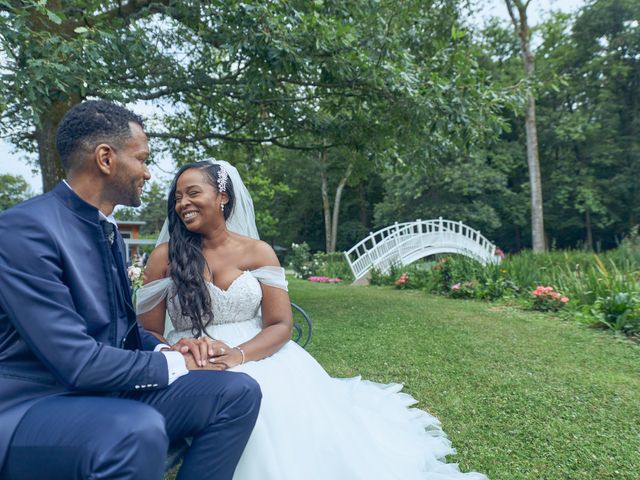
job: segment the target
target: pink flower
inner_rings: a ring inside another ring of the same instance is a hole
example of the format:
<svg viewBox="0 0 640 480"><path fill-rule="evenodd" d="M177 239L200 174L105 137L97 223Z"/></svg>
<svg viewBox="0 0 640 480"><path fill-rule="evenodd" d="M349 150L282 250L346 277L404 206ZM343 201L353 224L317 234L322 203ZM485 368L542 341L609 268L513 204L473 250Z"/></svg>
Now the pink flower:
<svg viewBox="0 0 640 480"><path fill-rule="evenodd" d="M554 290L554 288L550 286L546 286L538 285L530 294L535 297L534 304L534 308L541 310L557 310L569 302L569 298Z"/></svg>
<svg viewBox="0 0 640 480"><path fill-rule="evenodd" d="M460 290L461 286L460 283L457 283L451 286L451 290L456 291Z"/></svg>
<svg viewBox="0 0 640 480"><path fill-rule="evenodd" d="M309 276L307 280L312 282L321 283L339 283L343 281L339 278L331 278L324 276Z"/></svg>

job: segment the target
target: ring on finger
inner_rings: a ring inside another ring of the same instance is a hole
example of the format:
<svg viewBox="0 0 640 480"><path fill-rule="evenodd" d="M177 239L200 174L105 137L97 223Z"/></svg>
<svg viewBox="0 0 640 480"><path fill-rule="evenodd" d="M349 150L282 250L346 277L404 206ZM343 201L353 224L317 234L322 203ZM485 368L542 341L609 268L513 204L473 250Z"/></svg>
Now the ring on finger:
<svg viewBox="0 0 640 480"><path fill-rule="evenodd" d="M220 348L220 353L223 354L225 353L225 348L223 347Z"/></svg>

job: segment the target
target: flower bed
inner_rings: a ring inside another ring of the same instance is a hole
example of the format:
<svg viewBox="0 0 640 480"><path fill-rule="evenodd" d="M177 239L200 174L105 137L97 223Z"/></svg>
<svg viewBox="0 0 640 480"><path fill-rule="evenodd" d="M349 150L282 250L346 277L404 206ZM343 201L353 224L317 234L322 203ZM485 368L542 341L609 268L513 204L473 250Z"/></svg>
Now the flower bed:
<svg viewBox="0 0 640 480"><path fill-rule="evenodd" d="M306 279L309 281L319 283L340 283L343 281L339 278L332 278L324 276L311 276Z"/></svg>
<svg viewBox="0 0 640 480"><path fill-rule="evenodd" d="M615 330L632 337L640 335L640 247L623 246L619 249L600 255L579 251L550 252L543 254L528 252L505 256L500 264L482 265L474 260L461 256L441 256L429 261L424 260L401 268L393 268L386 274L373 270L370 281L374 285L391 285L401 289L419 289L460 299L469 298L492 301L505 299L520 305L525 308L548 312L559 312L563 318L574 319L593 326Z"/></svg>

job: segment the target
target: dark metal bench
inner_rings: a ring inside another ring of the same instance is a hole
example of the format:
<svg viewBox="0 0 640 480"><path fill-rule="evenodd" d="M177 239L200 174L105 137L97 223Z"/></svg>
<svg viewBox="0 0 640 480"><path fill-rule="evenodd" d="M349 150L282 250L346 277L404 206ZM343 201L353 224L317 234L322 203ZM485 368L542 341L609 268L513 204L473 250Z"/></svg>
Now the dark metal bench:
<svg viewBox="0 0 640 480"><path fill-rule="evenodd" d="M312 337L312 322L310 317L301 307L294 303L291 303L293 316L292 340L299 344L301 347L306 348ZM183 438L170 445L165 464L165 472L169 471L179 463L189 447L188 443Z"/></svg>
<svg viewBox="0 0 640 480"><path fill-rule="evenodd" d="M302 347L305 348L312 339L312 322L309 316L301 307L294 303L291 303L293 316L293 329L292 340L297 343Z"/></svg>

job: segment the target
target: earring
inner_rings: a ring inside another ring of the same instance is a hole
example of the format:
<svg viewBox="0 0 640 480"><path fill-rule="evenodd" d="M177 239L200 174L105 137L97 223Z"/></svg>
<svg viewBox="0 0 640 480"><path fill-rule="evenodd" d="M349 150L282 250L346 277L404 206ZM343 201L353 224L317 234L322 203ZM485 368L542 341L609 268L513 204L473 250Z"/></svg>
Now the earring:
<svg viewBox="0 0 640 480"><path fill-rule="evenodd" d="M220 206L222 212L224 213L224 203L221 203Z"/></svg>

